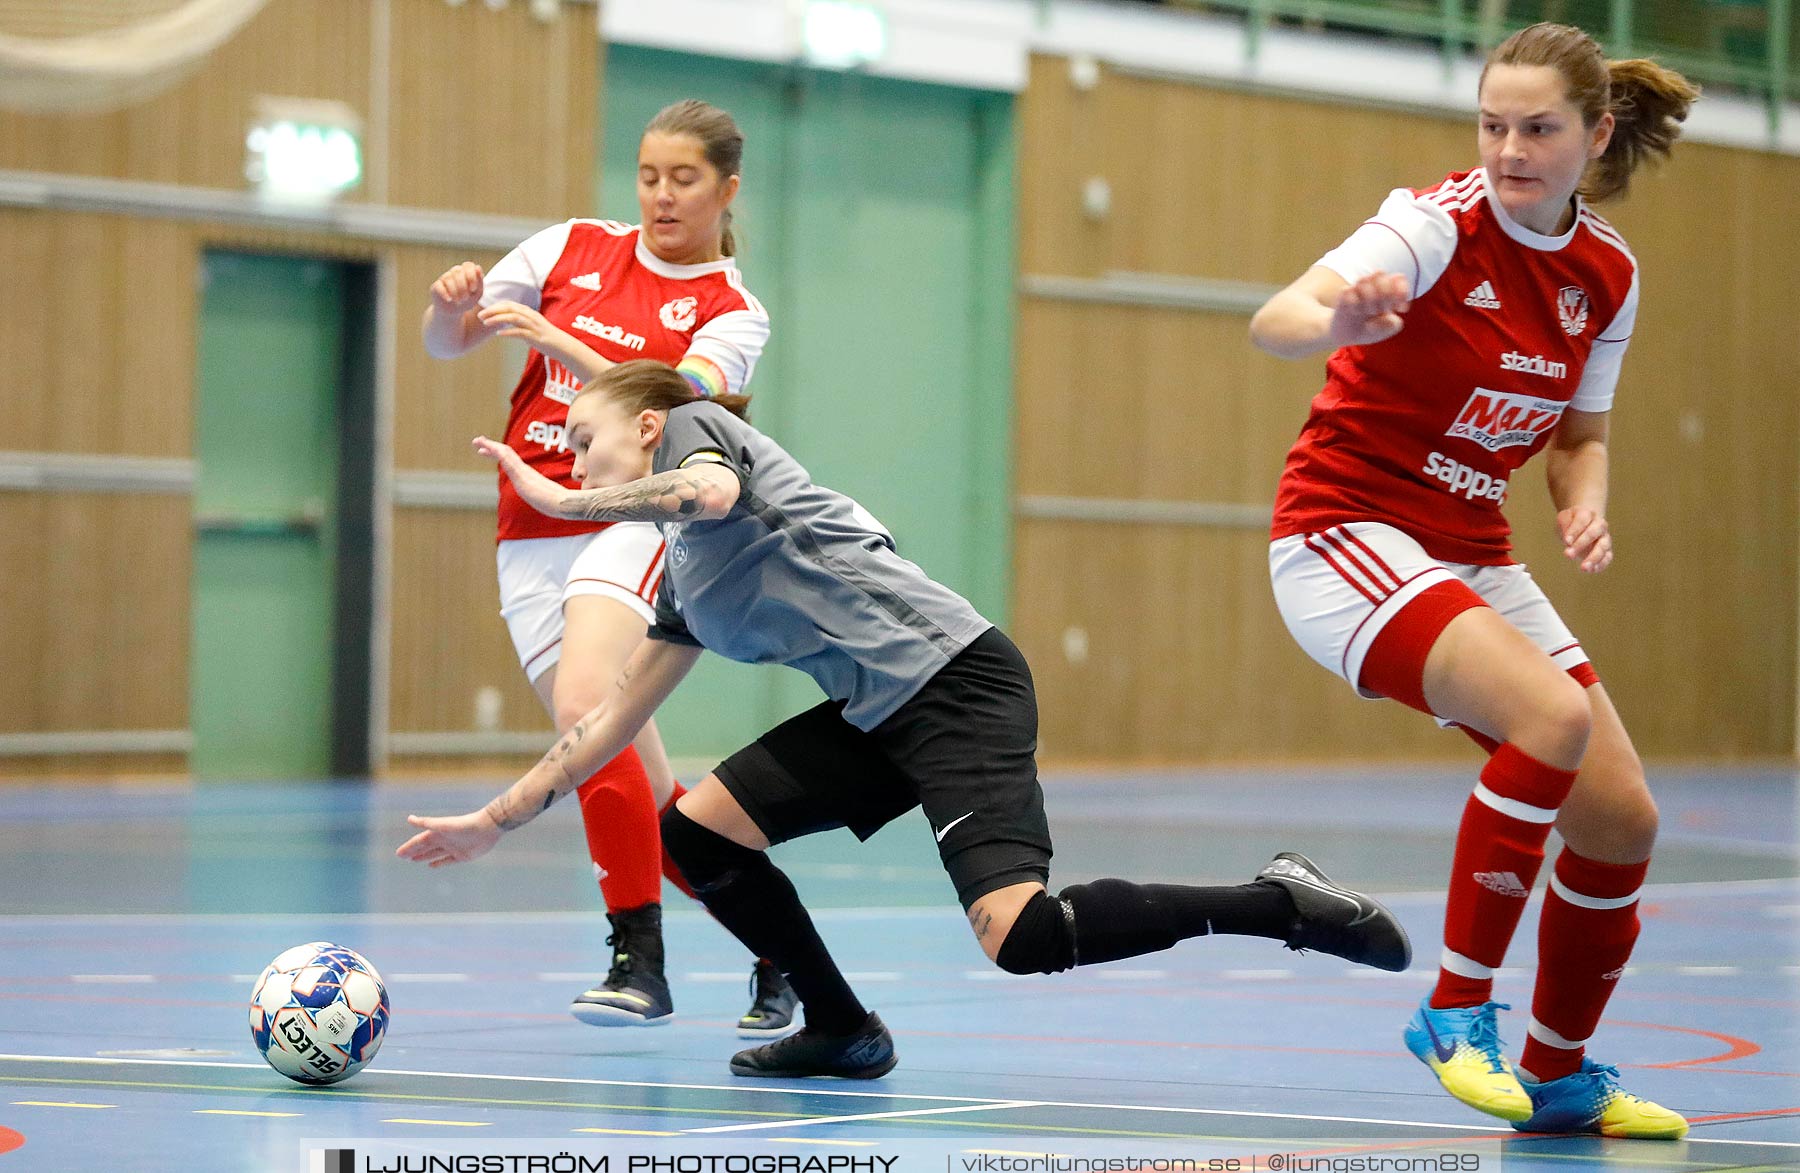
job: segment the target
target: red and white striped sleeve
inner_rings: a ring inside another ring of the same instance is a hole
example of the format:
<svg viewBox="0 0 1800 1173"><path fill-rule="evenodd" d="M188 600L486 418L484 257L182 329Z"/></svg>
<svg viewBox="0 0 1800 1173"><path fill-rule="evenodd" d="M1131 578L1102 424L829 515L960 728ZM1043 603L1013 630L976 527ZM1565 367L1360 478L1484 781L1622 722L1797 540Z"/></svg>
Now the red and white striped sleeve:
<svg viewBox="0 0 1800 1173"><path fill-rule="evenodd" d="M568 221L541 230L514 248L486 273L481 304L484 308L500 301L513 301L537 310L541 305L543 287L567 245L574 221Z"/></svg>
<svg viewBox="0 0 1800 1173"><path fill-rule="evenodd" d="M1457 230L1450 209L1437 192L1417 195L1408 188L1392 190L1374 217L1363 223L1347 239L1316 262L1352 283L1378 272L1398 274L1408 280L1411 298L1423 296L1436 282L1450 262L1457 243Z"/></svg>

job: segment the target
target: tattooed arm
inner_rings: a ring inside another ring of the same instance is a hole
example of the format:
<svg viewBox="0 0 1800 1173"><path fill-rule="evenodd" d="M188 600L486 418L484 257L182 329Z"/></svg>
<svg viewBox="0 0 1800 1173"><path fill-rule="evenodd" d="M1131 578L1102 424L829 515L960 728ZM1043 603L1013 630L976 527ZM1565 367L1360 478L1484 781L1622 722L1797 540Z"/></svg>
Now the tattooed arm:
<svg viewBox="0 0 1800 1173"><path fill-rule="evenodd" d="M631 743L637 732L691 669L702 649L654 639L642 642L601 704L580 719L532 769L483 808L460 816L440 817L409 816L408 822L421 830L396 850L399 857L436 866L472 860L492 849L504 832L523 826L574 789Z"/></svg>
<svg viewBox="0 0 1800 1173"><path fill-rule="evenodd" d="M608 488L585 490L567 489L534 470L508 446L480 436L472 443L477 452L497 462L525 501L539 512L555 517L602 522L686 522L724 518L737 501L741 487L736 474L723 464L704 462Z"/></svg>

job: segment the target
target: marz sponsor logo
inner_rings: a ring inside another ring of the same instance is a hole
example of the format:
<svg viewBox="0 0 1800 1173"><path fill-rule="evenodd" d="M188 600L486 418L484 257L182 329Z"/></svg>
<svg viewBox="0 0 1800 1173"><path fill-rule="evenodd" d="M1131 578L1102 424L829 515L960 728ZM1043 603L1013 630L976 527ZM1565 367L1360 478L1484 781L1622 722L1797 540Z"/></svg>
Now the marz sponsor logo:
<svg viewBox="0 0 1800 1173"><path fill-rule="evenodd" d="M1466 500L1485 499L1498 504L1503 503L1509 482L1472 468L1438 452L1432 452L1421 470L1424 475L1440 482L1450 494L1463 496Z"/></svg>
<svg viewBox="0 0 1800 1173"><path fill-rule="evenodd" d="M1505 371L1526 373L1559 380L1567 377L1568 369L1564 362L1547 360L1542 355L1530 356L1515 352L1506 352L1501 355L1501 369Z"/></svg>
<svg viewBox="0 0 1800 1173"><path fill-rule="evenodd" d="M1513 446L1530 445L1556 426L1566 406L1565 402L1477 387L1458 413L1455 421L1445 434L1451 437L1468 439L1490 452Z"/></svg>
<svg viewBox="0 0 1800 1173"><path fill-rule="evenodd" d="M680 332L690 331L697 321L697 299L691 295L669 301L660 307L659 316L662 323L667 329Z"/></svg>
<svg viewBox="0 0 1800 1173"><path fill-rule="evenodd" d="M559 452L569 451L566 426L533 420L528 424L525 433L525 440L537 443L547 450Z"/></svg>
<svg viewBox="0 0 1800 1173"><path fill-rule="evenodd" d="M645 346L645 339L640 335L628 332L617 326L602 323L587 315L578 315L573 322L574 328L629 349L641 351Z"/></svg>
<svg viewBox="0 0 1800 1173"><path fill-rule="evenodd" d="M1565 286L1558 290L1557 305L1560 322L1566 333L1571 336L1581 335L1588 321L1590 305L1588 294L1579 286Z"/></svg>

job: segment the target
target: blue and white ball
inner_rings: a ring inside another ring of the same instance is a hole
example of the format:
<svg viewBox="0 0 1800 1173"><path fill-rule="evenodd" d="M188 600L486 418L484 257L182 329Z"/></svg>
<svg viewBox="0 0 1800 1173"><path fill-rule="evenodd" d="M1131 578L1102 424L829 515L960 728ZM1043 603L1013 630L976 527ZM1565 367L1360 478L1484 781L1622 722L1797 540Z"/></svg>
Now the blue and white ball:
<svg viewBox="0 0 1800 1173"><path fill-rule="evenodd" d="M250 1032L258 1050L275 1071L304 1084L332 1084L351 1077L374 1057L381 1046L390 1015L389 997L377 970L356 951L328 942L312 942L285 950L265 968L255 984L249 1007Z"/></svg>

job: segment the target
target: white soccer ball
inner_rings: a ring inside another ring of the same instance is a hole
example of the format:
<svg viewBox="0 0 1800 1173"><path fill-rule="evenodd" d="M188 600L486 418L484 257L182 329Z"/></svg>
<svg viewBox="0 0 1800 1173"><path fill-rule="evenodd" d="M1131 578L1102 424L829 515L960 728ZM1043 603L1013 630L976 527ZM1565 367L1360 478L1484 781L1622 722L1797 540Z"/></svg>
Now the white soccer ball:
<svg viewBox="0 0 1800 1173"><path fill-rule="evenodd" d="M329 1084L345 1080L365 1066L380 1049L390 1015L389 997L377 970L356 951L328 942L312 942L285 950L266 967L256 982L249 1005L250 1032L258 1050L275 1071L304 1084Z"/></svg>

